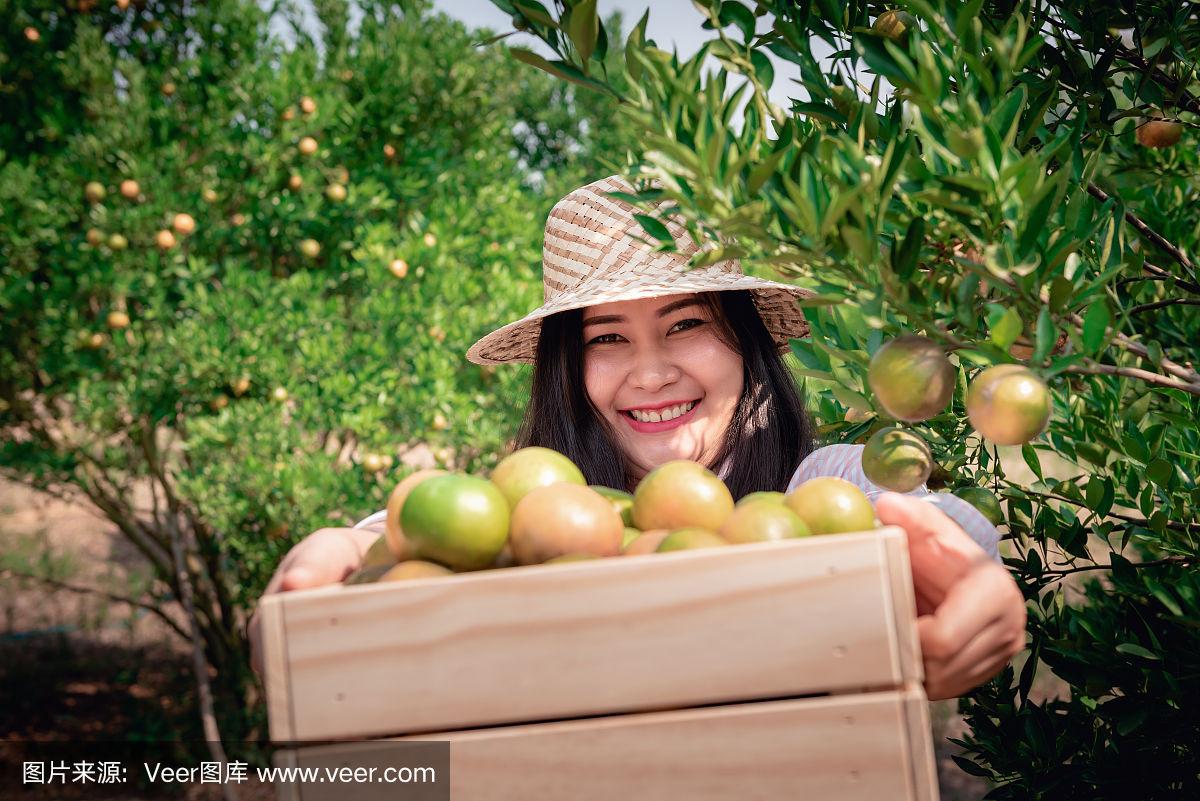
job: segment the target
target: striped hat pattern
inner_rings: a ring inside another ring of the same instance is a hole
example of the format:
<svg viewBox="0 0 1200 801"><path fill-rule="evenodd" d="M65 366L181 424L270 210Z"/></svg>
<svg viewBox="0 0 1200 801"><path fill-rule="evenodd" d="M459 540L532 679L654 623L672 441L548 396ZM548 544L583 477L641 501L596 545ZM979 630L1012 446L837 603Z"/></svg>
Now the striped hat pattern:
<svg viewBox="0 0 1200 801"><path fill-rule="evenodd" d="M553 207L546 222L543 249L544 304L537 310L482 337L468 350L467 359L481 365L514 362L534 363L543 318L558 312L610 302L689 293L749 289L763 321L781 351L787 350L789 339L807 336L808 326L795 300L814 294L803 288L744 275L738 260L727 260L691 270L687 262L699 249L678 217L663 221L676 243L677 252L655 252L654 246L638 240L649 238L633 215L640 211L626 202L606 196L608 192L635 192L634 186L616 174L571 191Z"/></svg>

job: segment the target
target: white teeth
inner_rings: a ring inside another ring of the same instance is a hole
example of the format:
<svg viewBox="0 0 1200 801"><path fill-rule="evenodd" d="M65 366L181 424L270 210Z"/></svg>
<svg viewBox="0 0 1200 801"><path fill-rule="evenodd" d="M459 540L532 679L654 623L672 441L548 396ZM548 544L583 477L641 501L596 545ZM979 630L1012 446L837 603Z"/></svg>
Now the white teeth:
<svg viewBox="0 0 1200 801"><path fill-rule="evenodd" d="M658 422L671 420L689 411L694 407L696 402L691 402L654 411L646 412L635 410L630 412L635 419L642 422Z"/></svg>

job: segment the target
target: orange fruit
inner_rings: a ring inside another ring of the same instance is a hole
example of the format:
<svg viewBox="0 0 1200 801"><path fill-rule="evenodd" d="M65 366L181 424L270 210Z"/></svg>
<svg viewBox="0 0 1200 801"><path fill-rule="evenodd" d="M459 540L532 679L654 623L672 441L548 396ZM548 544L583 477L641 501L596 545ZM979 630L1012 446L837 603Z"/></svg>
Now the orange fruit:
<svg viewBox="0 0 1200 801"><path fill-rule="evenodd" d="M615 509L621 516L626 527L634 527L632 515L633 494L624 491L600 485L589 485L592 489L612 502Z"/></svg>
<svg viewBox="0 0 1200 801"><path fill-rule="evenodd" d="M377 564L367 567L363 567L356 570L346 577L343 581L343 585L352 585L372 583L376 582L394 566L393 564Z"/></svg>
<svg viewBox="0 0 1200 801"><path fill-rule="evenodd" d="M999 501L991 491L981 487L966 487L955 490L953 494L971 504L990 522L995 526L1002 525L1005 521L1004 513Z"/></svg>
<svg viewBox="0 0 1200 801"><path fill-rule="evenodd" d="M400 515L404 502L413 488L425 480L440 475L445 475L446 471L438 469L422 469L412 473L399 482L389 495L386 510L385 537L392 554L399 561L413 556L413 548L405 537L400 519Z"/></svg>
<svg viewBox="0 0 1200 801"><path fill-rule="evenodd" d="M622 554L627 556L640 555L656 552L659 544L672 532L668 529L658 529L643 532L623 545ZM625 529L630 532L633 529Z"/></svg>
<svg viewBox="0 0 1200 801"><path fill-rule="evenodd" d="M95 181L90 181L85 186L84 193L88 202L93 203L98 203L104 199L106 195L106 188L102 183Z"/></svg>
<svg viewBox="0 0 1200 801"><path fill-rule="evenodd" d="M582 484L560 482L536 487L525 493L512 511L510 545L515 560L520 564L533 564L570 553L589 553L599 556L614 556L620 553L624 532L622 520L610 501Z"/></svg>
<svg viewBox="0 0 1200 801"><path fill-rule="evenodd" d="M378 579L379 582L401 581L415 579L437 577L452 575L453 571L439 564L421 560L409 560L395 565L386 570Z"/></svg>
<svg viewBox="0 0 1200 801"><path fill-rule="evenodd" d="M346 187L339 183L333 183L326 187L325 194L328 199L333 202L341 202L345 200L347 196L347 191Z"/></svg>
<svg viewBox="0 0 1200 801"><path fill-rule="evenodd" d="M1045 383L1029 369L1021 365L1005 364L985 369L972 380L966 395L967 414L972 427L984 438L997 445L1017 445L1027 443L1036 437L1045 429L1052 412L1051 395Z"/></svg>
<svg viewBox="0 0 1200 801"><path fill-rule="evenodd" d="M688 527L671 531L659 544L655 552L661 553L674 551L702 549L729 546L729 542L711 531L695 527Z"/></svg>
<svg viewBox="0 0 1200 801"><path fill-rule="evenodd" d="M626 526L623 531L623 535L622 539L621 548L623 553L628 545L641 536L642 532L635 528Z"/></svg>
<svg viewBox="0 0 1200 801"><path fill-rule="evenodd" d="M602 558L592 553L568 553L548 559L544 564L561 563L573 562L591 560Z"/></svg>
<svg viewBox="0 0 1200 801"><path fill-rule="evenodd" d="M912 31L919 29L916 18L908 12L897 10L889 10L879 16L872 25L872 29L875 33L897 42L901 42L908 37Z"/></svg>
<svg viewBox="0 0 1200 801"><path fill-rule="evenodd" d="M176 232L182 235L188 235L194 232L196 226L194 218L190 214L184 213L179 213L173 216L172 226Z"/></svg>
<svg viewBox="0 0 1200 801"><path fill-rule="evenodd" d="M401 507L401 529L419 557L435 561L456 569L469 570L486 567L493 562L505 545L509 534L510 514L506 498L491 481L474 476L448 474L432 477L415 485Z"/></svg>
<svg viewBox="0 0 1200 801"><path fill-rule="evenodd" d="M742 543L772 541L808 536L812 533L800 517L783 503L768 499L760 498L759 500L738 504L717 533L729 543Z"/></svg>
<svg viewBox="0 0 1200 801"><path fill-rule="evenodd" d="M932 454L924 441L917 433L896 427L888 427L876 432L867 442L862 453L861 462L864 473L869 480L880 487L897 492L908 492L923 484L928 479L933 466Z"/></svg>
<svg viewBox="0 0 1200 801"><path fill-rule="evenodd" d="M380 566L390 567L396 563L397 559L392 553L389 547L386 535L380 535L365 552L361 568Z"/></svg>
<svg viewBox="0 0 1200 801"><path fill-rule="evenodd" d="M893 418L909 422L922 421L934 416L946 408L953 394L955 383L955 372L941 347L928 338L912 335L905 335L889 342L879 349L871 359L868 370L868 383L879 405Z"/></svg>
<svg viewBox="0 0 1200 801"><path fill-rule="evenodd" d="M581 471L567 456L548 448L534 446L520 449L502 459L491 474L491 480L507 500L511 509L515 509L522 498L535 488L562 482L578 485L586 485L586 481Z"/></svg>
<svg viewBox="0 0 1200 801"><path fill-rule="evenodd" d="M642 530L665 528L671 529L697 527L713 531L717 530L733 510L734 502L731 493L719 477L699 463L687 460L671 460L651 470L638 485L634 493L633 518L636 527Z"/></svg>
<svg viewBox="0 0 1200 801"><path fill-rule="evenodd" d="M1183 126L1179 122L1160 119L1151 119L1138 126L1136 130L1136 138L1139 144L1151 148L1164 148L1174 146L1180 139L1183 132Z"/></svg>
<svg viewBox="0 0 1200 801"><path fill-rule="evenodd" d="M801 518L814 535L819 535L863 531L875 528L875 512L870 500L858 487L843 479L835 477L819 477L808 480L787 495L784 503Z"/></svg>
<svg viewBox="0 0 1200 801"><path fill-rule="evenodd" d="M120 311L112 311L107 315L106 322L109 328L116 330L127 328L130 323L130 319L127 313Z"/></svg>
<svg viewBox="0 0 1200 801"><path fill-rule="evenodd" d="M785 497L785 493L774 491L755 491L747 494L736 502L735 507L757 501L765 500L779 504L783 504Z"/></svg>

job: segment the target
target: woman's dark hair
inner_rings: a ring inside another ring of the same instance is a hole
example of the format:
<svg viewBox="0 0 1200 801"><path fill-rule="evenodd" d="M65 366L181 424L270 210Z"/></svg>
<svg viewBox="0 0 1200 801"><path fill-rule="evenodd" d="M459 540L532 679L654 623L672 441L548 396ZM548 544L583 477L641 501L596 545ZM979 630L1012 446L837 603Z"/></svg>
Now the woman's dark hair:
<svg viewBox="0 0 1200 801"><path fill-rule="evenodd" d="M715 470L728 458L731 463L725 482L736 500L753 491L770 490L783 491L799 463L812 450L813 428L793 379L785 365L747 289L698 294L711 313L721 340L741 355L743 363L743 390L721 448L709 468ZM515 447L543 446L563 453L581 468L588 483L618 488L627 487L628 464L609 426L587 395L584 380L584 347L582 331L583 310L569 310L546 317L541 328L528 406L515 439Z"/></svg>

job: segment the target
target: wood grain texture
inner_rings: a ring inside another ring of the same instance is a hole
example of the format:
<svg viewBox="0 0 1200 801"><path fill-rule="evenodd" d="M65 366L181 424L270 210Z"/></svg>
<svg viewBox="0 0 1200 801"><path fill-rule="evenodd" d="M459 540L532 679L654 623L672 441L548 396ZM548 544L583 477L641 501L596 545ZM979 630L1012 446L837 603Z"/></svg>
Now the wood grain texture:
<svg viewBox="0 0 1200 801"><path fill-rule="evenodd" d="M893 631L895 635L901 673L904 683L922 683L924 678L918 631L914 623L917 617L915 595L912 580L910 563L905 535L901 533L900 537L887 537L880 541L887 552L885 558L891 577L891 601L895 624Z"/></svg>
<svg viewBox="0 0 1200 801"><path fill-rule="evenodd" d="M908 730L905 742L910 751L907 762L911 765L915 801L939 801L936 757L933 745L932 729L929 713L929 704L922 685L917 682L909 682L903 695L903 702Z"/></svg>
<svg viewBox="0 0 1200 801"><path fill-rule="evenodd" d="M267 639L269 671L286 670L286 680L268 679L272 738L279 741L361 738L846 691L901 686L912 673L912 655L903 648L914 636L894 597L896 541L903 545L903 532L892 527L869 532L696 551L477 572L397 584L337 587L283 594L262 609L287 636Z"/></svg>
<svg viewBox="0 0 1200 801"><path fill-rule="evenodd" d="M454 801L610 801L795 801L800 798L827 801L901 801L938 798L936 784L913 796L905 704L924 700L902 690L844 696L762 702L447 733L406 739L449 739L451 748L450 791ZM386 742L318 746L297 751L297 764L304 766L386 763ZM308 785L302 788L303 801L382 797L379 787L353 788L353 794L326 786Z"/></svg>
<svg viewBox="0 0 1200 801"><path fill-rule="evenodd" d="M259 613L261 629L261 643L263 650L263 680L268 711L270 736L274 740L288 740L295 730L293 720L293 694L290 682L291 671L288 662L283 596L277 594L264 597L260 602Z"/></svg>

